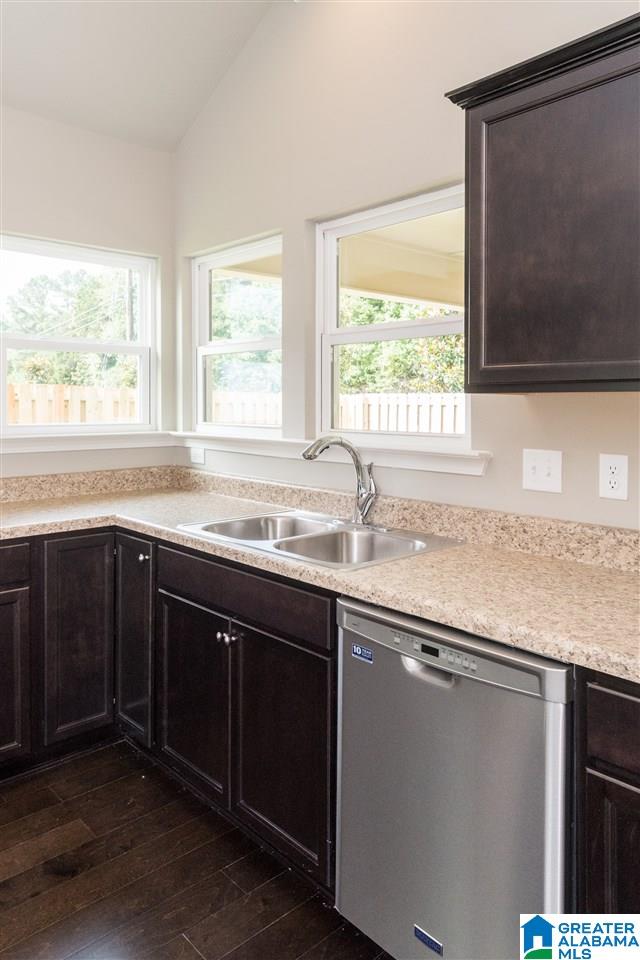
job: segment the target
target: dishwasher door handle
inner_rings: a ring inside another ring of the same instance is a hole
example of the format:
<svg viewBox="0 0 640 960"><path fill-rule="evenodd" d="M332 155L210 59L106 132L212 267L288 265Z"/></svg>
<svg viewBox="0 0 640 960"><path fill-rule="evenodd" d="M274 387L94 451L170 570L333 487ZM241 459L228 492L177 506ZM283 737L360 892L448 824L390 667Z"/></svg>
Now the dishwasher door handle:
<svg viewBox="0 0 640 960"><path fill-rule="evenodd" d="M453 688L458 678L451 672L432 667L412 657L402 654L401 659L404 669L411 675L424 682L441 687L448 688Z"/></svg>

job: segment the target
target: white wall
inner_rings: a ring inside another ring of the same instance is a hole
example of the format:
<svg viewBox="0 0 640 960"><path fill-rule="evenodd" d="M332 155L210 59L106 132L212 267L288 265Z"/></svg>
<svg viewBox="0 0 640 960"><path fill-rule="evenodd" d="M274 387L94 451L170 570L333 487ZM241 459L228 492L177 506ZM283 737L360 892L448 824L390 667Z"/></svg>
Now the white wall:
<svg viewBox="0 0 640 960"><path fill-rule="evenodd" d="M185 360L178 398L181 425L191 427L191 357L189 256L231 242L279 230L284 234L285 389L295 389L308 399L285 414L285 434L293 438L313 435L314 221L461 180L464 172L464 113L444 99L443 92L639 11L638 2L396 2L277 3L261 22L181 144L177 159L176 249L178 266L179 346ZM381 469L379 476L382 491L458 503L631 526L638 523L638 401L631 393L472 398L473 446L494 452L484 479ZM350 467L211 453L208 465L216 469L345 487L351 483ZM562 449L565 453L564 492L558 496L521 490L521 450L526 446ZM601 451L631 455L631 496L628 502L600 500L597 495L597 454Z"/></svg>
<svg viewBox="0 0 640 960"><path fill-rule="evenodd" d="M116 446L91 449L28 452L5 454L1 457L0 477L17 477L126 468L157 466L165 466L182 462L183 451L180 447L156 445L146 446L122 447Z"/></svg>
<svg viewBox="0 0 640 960"><path fill-rule="evenodd" d="M174 155L136 145L6 107L1 116L2 232L61 241L153 256L159 259L161 347L163 355L159 386L160 421L164 428L173 428L175 415L175 324L173 231ZM109 462L114 466L137 465L141 458L155 464L159 453L147 447L147 452L110 451ZM5 455L3 469L7 475L33 472L33 455ZM96 469L105 460L90 452L76 455L76 469ZM44 454L39 457L39 472L45 472L56 459Z"/></svg>
<svg viewBox="0 0 640 960"><path fill-rule="evenodd" d="M2 115L2 229L7 232L152 255L160 258L163 356L161 384L162 426L171 429L177 400L181 426L191 427L190 256L219 245L282 229L285 240L285 387L307 398L288 412L284 430L290 438L314 435L314 221L461 180L464 161L464 116L444 98L442 92L640 10L638 2L485 2L396 3L366 2L274 4L211 98L178 150L175 181L173 156L4 107ZM636 394L571 394L510 397L477 396L472 399L473 445L494 453L484 478L380 469L377 476L383 492L501 509L632 526L638 523L638 441L640 410ZM187 460L187 453L171 447L5 455L3 469L6 475ZM208 452L208 468L345 488L352 484L351 466ZM520 463L523 446L563 449L565 456L564 492L559 496L521 490ZM597 454L601 451L631 455L630 498L627 502L600 500L597 495ZM174 185L177 189L176 233L178 337L174 318ZM175 396L174 369L176 359L184 372Z"/></svg>

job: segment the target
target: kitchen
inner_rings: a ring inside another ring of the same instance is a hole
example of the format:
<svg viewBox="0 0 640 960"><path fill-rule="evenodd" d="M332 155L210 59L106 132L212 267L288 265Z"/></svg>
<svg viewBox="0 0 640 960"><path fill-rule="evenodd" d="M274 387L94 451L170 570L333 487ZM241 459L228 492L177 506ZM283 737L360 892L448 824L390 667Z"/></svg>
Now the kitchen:
<svg viewBox="0 0 640 960"><path fill-rule="evenodd" d="M557 917L638 923L640 880L639 378L640 356L640 10L637 2L244 3L6 1L3 5L0 650L0 958L367 958L481 960L563 956Z"/></svg>

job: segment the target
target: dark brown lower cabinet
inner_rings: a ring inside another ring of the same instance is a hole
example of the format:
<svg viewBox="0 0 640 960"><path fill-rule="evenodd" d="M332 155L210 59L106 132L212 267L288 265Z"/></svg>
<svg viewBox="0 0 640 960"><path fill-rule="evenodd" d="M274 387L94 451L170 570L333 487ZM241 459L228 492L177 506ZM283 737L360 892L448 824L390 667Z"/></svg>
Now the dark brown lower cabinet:
<svg viewBox="0 0 640 960"><path fill-rule="evenodd" d="M331 749L333 738L333 661L331 657L235 621L232 625L232 744L231 757L232 809L235 815L324 884L329 886L331 863Z"/></svg>
<svg viewBox="0 0 640 960"><path fill-rule="evenodd" d="M30 708L29 660L30 648L29 615L29 586L0 591L0 762L19 757L30 751Z"/></svg>
<svg viewBox="0 0 640 960"><path fill-rule="evenodd" d="M115 621L116 691L116 716L125 733L149 748L152 742L152 690L155 545L151 541L119 533L116 538L116 617Z"/></svg>
<svg viewBox="0 0 640 960"><path fill-rule="evenodd" d="M113 679L114 537L112 533L95 534L46 540L44 547L44 744L49 745L113 723Z"/></svg>
<svg viewBox="0 0 640 960"><path fill-rule="evenodd" d="M588 769L586 775L585 818L585 888L584 913L637 913L640 907L640 788Z"/></svg>
<svg viewBox="0 0 640 960"><path fill-rule="evenodd" d="M20 770L88 742L115 735L114 700L120 726L201 793L328 890L332 887L335 785L335 600L329 593L278 580L127 533L101 532L42 538L0 546L0 763L5 771ZM640 913L640 685L576 667L575 714L575 911Z"/></svg>
<svg viewBox="0 0 640 960"><path fill-rule="evenodd" d="M640 909L640 685L588 670L577 670L576 705L577 840L577 912L638 913Z"/></svg>
<svg viewBox="0 0 640 960"><path fill-rule="evenodd" d="M236 819L325 887L332 887L334 818L335 696L334 599L321 591L308 590L159 545L158 550L158 604L156 618L158 669L159 750L163 758L199 789L217 802L223 802Z"/></svg>
<svg viewBox="0 0 640 960"><path fill-rule="evenodd" d="M324 888L332 888L335 772L335 600L332 595L199 556L132 534L111 530L42 538L0 547L0 763L13 773L123 731L265 844L283 854Z"/></svg>
<svg viewBox="0 0 640 960"><path fill-rule="evenodd" d="M219 801L226 803L228 794L228 710L229 660L228 647L217 635L228 634L229 620L203 607L183 598L159 591L158 608L159 698L159 719L158 742L160 752L167 761L197 787L209 789Z"/></svg>

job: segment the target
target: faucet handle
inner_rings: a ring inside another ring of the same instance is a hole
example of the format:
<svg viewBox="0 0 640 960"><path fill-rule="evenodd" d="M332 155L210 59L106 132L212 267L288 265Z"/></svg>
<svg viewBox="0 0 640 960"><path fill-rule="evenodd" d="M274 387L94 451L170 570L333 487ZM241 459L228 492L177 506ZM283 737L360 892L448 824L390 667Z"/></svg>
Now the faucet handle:
<svg viewBox="0 0 640 960"><path fill-rule="evenodd" d="M363 484L359 484L354 515L354 521L361 523L365 523L368 515L377 497L377 490L373 474L373 462L363 465L363 477L366 481L366 486Z"/></svg>
<svg viewBox="0 0 640 960"><path fill-rule="evenodd" d="M374 495L376 494L376 486L373 474L374 463L371 462L365 465L366 475L369 482L369 492Z"/></svg>

